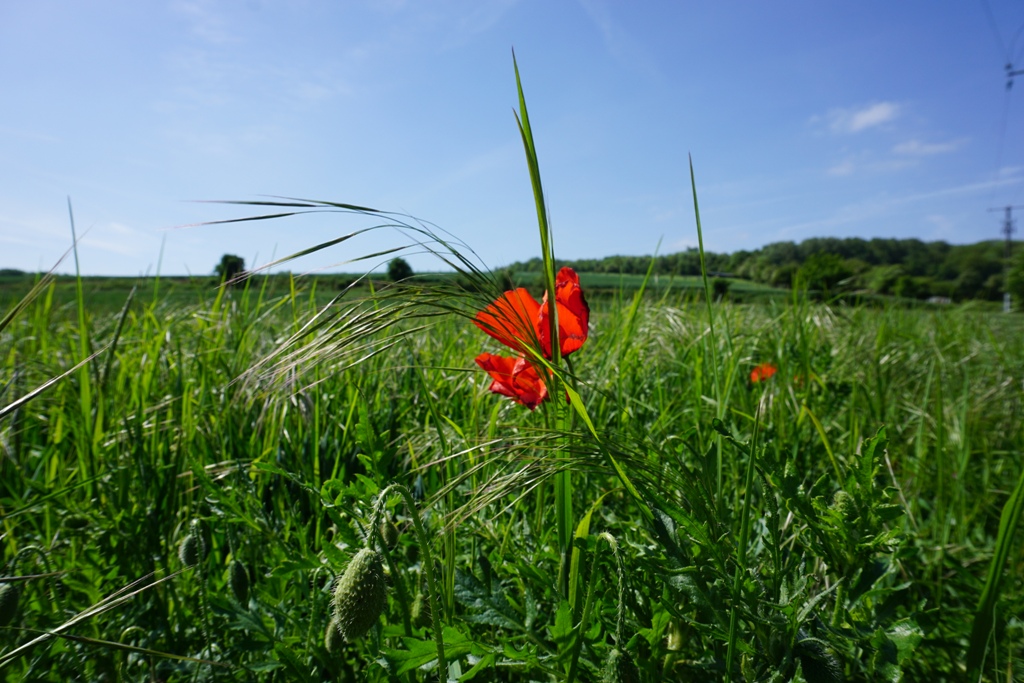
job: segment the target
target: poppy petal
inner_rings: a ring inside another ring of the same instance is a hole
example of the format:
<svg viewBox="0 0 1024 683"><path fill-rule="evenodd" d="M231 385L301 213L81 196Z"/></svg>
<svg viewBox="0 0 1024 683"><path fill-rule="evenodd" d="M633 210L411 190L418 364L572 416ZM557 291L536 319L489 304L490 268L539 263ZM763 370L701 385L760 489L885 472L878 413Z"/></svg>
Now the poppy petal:
<svg viewBox="0 0 1024 683"><path fill-rule="evenodd" d="M537 335L535 326L540 306L524 287L507 291L498 299L476 315L474 322L481 330L517 352L524 353L527 347L537 345Z"/></svg>
<svg viewBox="0 0 1024 683"><path fill-rule="evenodd" d="M533 366L524 358L503 357L487 353L483 353L476 357L475 362L490 375L493 380L489 390L510 398L532 410L548 397L546 385Z"/></svg>

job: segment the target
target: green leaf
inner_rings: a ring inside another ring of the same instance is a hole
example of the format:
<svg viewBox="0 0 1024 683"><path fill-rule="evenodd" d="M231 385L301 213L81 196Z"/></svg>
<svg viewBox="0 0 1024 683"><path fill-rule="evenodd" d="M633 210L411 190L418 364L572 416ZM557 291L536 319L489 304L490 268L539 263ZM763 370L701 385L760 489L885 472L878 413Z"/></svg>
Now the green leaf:
<svg viewBox="0 0 1024 683"><path fill-rule="evenodd" d="M511 607L499 582L494 578L490 586L486 586L472 574L461 570L456 570L454 593L456 600L473 612L466 617L467 621L521 631L526 630L519 616Z"/></svg>
<svg viewBox="0 0 1024 683"><path fill-rule="evenodd" d="M907 618L897 621L887 632L888 637L895 645L897 649L897 661L901 666L908 661L925 636L923 631L913 618Z"/></svg>
<svg viewBox="0 0 1024 683"><path fill-rule="evenodd" d="M573 635L572 611L568 602L564 599L559 601L559 606L555 616L555 622L549 629L552 639L559 645L559 652L566 652Z"/></svg>
<svg viewBox="0 0 1024 683"><path fill-rule="evenodd" d="M437 648L433 639L408 638L401 638L406 650L390 649L382 651L388 669L396 676L415 670L437 661ZM444 627L443 634L445 656L450 662L468 654L474 650L474 643L458 630L451 627Z"/></svg>
<svg viewBox="0 0 1024 683"><path fill-rule="evenodd" d="M481 658L473 665L471 669L461 676L458 680L461 681L465 681L472 680L477 674L486 670L494 665L496 657L493 653L488 653Z"/></svg>
<svg viewBox="0 0 1024 683"><path fill-rule="evenodd" d="M386 662L386 666L393 674L398 675L417 669L437 659L437 652L434 641L430 639L403 638L402 641L407 648L403 650L393 649L382 650L382 654ZM446 657L449 656L446 650Z"/></svg>

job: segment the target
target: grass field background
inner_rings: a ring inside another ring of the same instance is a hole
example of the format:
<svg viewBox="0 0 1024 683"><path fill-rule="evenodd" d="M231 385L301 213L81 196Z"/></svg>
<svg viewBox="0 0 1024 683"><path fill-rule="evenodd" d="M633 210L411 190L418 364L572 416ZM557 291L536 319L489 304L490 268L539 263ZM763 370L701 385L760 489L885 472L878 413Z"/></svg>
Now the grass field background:
<svg viewBox="0 0 1024 683"><path fill-rule="evenodd" d="M461 315L410 306L415 289L352 290L329 308L333 323L301 333L334 289L278 277L259 288L144 280L129 301L124 287L50 285L1 332L2 406L97 356L0 420L0 506L4 573L20 598L0 631L0 671L11 680L431 680L438 676L434 629L423 615L426 550L437 573L436 602L450 676L476 680L597 680L611 658L627 655L641 680L968 680L967 654L982 602L992 614L979 675L988 680L1017 680L1024 669L1024 544L1002 515L1021 479L1024 319L967 308L929 310L820 304L790 295L751 304L716 302L713 337L703 299L681 289L594 297L590 339L573 360L578 389L596 432L576 420L559 424L551 401L533 413L493 393L472 358L497 346ZM353 643L325 643L334 585L368 536L386 556L389 601L377 628ZM570 470L575 552L559 548L552 517L556 476ZM371 538L377 492L396 481L413 493L416 513L394 496L383 503L384 519L400 532L388 545ZM198 564L185 567L178 551L189 535L200 541ZM749 372L764 361L779 367L774 377L755 385ZM610 458L645 495L643 505L628 493ZM412 514L424 520L429 549L413 534ZM583 276L584 288L613 288L616 282ZM999 559L995 594L984 592ZM236 563L244 567L247 587L241 594Z"/></svg>

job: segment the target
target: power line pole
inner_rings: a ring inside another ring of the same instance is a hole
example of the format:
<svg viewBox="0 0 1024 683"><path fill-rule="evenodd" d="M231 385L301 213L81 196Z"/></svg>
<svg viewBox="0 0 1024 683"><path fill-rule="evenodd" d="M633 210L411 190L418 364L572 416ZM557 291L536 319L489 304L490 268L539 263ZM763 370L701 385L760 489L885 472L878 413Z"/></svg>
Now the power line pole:
<svg viewBox="0 0 1024 683"><path fill-rule="evenodd" d="M1006 90L1012 89L1014 77L1020 75L1024 75L1024 69L1019 70L1015 70L1012 63L1008 63L1004 66L1007 76Z"/></svg>
<svg viewBox="0 0 1024 683"><path fill-rule="evenodd" d="M995 207L987 209L989 212L998 211L1004 211L1004 218L1002 231L1005 237L1005 246L1004 303L1003 308L1004 312L1010 312L1012 308L1010 294L1008 289L1009 273L1011 265L1012 247L1012 234L1015 230L1012 215L1012 210L1024 208L1024 206L1018 205L1012 206L1008 205L1004 207Z"/></svg>

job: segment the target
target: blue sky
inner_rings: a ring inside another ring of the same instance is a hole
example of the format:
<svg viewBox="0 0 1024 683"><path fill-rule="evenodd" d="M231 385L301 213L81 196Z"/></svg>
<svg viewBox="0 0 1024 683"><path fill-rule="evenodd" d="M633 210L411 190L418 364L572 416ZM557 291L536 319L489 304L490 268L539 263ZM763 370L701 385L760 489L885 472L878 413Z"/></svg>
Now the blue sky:
<svg viewBox="0 0 1024 683"><path fill-rule="evenodd" d="M462 238L491 267L539 254L533 200L513 112L516 96L511 50L515 48L529 105L559 257L581 258L674 251L697 244L686 155L693 155L706 249L722 253L815 236L906 237L962 243L1000 237L1000 215L986 209L1024 201L1024 76L1007 92L1004 63L1024 60L1024 4L1006 0L821 2L625 2L621 0L181 0L0 3L0 268L48 269L71 245L67 198L73 203L84 274L209 274L222 253L238 253L252 266L364 226L349 216L327 215L230 226L179 227L247 213L242 209L192 201L281 195L347 202L413 214ZM295 271L329 268L354 257L406 242L397 232L379 231L289 265ZM413 254L408 258L417 270L438 269L436 260Z"/></svg>

